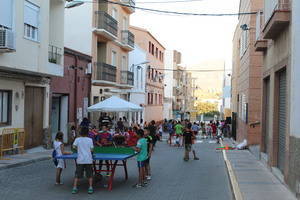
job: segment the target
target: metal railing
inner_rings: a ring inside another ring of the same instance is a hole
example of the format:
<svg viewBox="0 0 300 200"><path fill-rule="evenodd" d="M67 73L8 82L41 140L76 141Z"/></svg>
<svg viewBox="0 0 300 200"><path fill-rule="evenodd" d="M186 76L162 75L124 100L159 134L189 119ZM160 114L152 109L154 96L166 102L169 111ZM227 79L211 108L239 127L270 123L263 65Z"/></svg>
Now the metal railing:
<svg viewBox="0 0 300 200"><path fill-rule="evenodd" d="M132 85L134 85L134 73L129 71L121 71L121 84Z"/></svg>
<svg viewBox="0 0 300 200"><path fill-rule="evenodd" d="M128 8L130 8L134 10L135 10L135 4L136 6L135 1L136 0L122 0L122 3L128 5Z"/></svg>
<svg viewBox="0 0 300 200"><path fill-rule="evenodd" d="M51 45L49 45L48 57L48 61L51 63L57 64L61 64L62 53L62 49L58 47Z"/></svg>
<svg viewBox="0 0 300 200"><path fill-rule="evenodd" d="M103 29L107 31L117 37L118 31L118 24L117 20L116 20L111 16L105 12L101 11L97 11L95 12L96 28L99 29Z"/></svg>
<svg viewBox="0 0 300 200"><path fill-rule="evenodd" d="M290 1L288 0L268 0L270 1L265 1L264 9L265 21L263 22L267 23L272 16L274 12L279 10L286 11L290 10Z"/></svg>
<svg viewBox="0 0 300 200"><path fill-rule="evenodd" d="M134 48L134 34L132 33L128 30L124 30L121 32L122 38L122 43L126 45L128 45L133 48Z"/></svg>
<svg viewBox="0 0 300 200"><path fill-rule="evenodd" d="M96 80L100 80L112 82L116 82L116 75L117 69L116 67L105 63L97 62L96 64L95 62L96 68Z"/></svg>

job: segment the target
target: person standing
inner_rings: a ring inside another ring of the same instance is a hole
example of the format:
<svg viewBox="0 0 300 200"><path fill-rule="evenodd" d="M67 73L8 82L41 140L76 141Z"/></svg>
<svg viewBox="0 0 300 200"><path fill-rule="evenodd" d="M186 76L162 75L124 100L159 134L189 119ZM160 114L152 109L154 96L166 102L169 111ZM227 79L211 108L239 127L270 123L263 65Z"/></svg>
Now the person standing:
<svg viewBox="0 0 300 200"><path fill-rule="evenodd" d="M108 127L112 125L112 119L106 114L108 113L105 113L101 114L101 115L98 121L99 123L99 129L100 129L104 126Z"/></svg>
<svg viewBox="0 0 300 200"><path fill-rule="evenodd" d="M185 148L184 161L188 161L189 159L189 153L192 151L194 158L194 160L199 160L199 159L196 155L196 153L192 146L193 144L193 142L192 142L195 138L195 136L192 130L191 129L192 125L193 124L189 123L188 122L186 130L184 132L183 136L183 140Z"/></svg>
<svg viewBox="0 0 300 200"><path fill-rule="evenodd" d="M153 138L153 146L155 146L157 139L157 134L156 136L157 131L157 127L155 126L155 122L156 121L152 120L149 125L148 127L149 131L149 135Z"/></svg>
<svg viewBox="0 0 300 200"><path fill-rule="evenodd" d="M183 138L182 140L183 134L184 126L182 125L180 121L178 122L177 123L174 128L175 128L175 133L177 138L179 138L179 145L182 146L183 146Z"/></svg>
<svg viewBox="0 0 300 200"><path fill-rule="evenodd" d="M88 137L89 129L86 127L82 127L81 130L80 135L81 137L76 138L73 144L73 148L77 149L78 154L76 168L74 183L72 191L72 195L73 194L79 193L78 192L77 186L80 179L83 178L84 173L84 171L87 179L88 177L89 186L88 193L91 194L93 193L93 163L92 152L94 148L93 141L92 139Z"/></svg>
<svg viewBox="0 0 300 200"><path fill-rule="evenodd" d="M117 129L121 132L123 132L124 128L124 125L121 117L120 119L119 117L119 121L117 123Z"/></svg>

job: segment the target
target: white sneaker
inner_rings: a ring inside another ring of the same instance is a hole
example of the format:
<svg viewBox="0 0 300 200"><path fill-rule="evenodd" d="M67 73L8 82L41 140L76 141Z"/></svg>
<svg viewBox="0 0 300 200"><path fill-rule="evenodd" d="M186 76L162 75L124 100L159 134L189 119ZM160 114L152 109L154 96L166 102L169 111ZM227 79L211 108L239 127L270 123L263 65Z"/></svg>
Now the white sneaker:
<svg viewBox="0 0 300 200"><path fill-rule="evenodd" d="M146 178L147 180L151 180L151 176L147 176Z"/></svg>

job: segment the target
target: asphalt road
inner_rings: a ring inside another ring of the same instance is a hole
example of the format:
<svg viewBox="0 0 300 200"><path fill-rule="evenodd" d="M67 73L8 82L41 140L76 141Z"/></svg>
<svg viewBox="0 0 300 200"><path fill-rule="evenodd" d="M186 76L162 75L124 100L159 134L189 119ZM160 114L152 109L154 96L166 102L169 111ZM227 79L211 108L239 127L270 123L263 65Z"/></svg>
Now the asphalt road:
<svg viewBox="0 0 300 200"><path fill-rule="evenodd" d="M104 181L98 182L94 185L95 193L91 195L86 194L88 186L86 180L82 180L79 189L79 193L75 195L71 195L72 184L74 173L74 162L70 161L67 162L67 168L63 170L63 175L62 179L65 185L59 186L55 186L55 169L52 161L44 161L21 167L4 170L0 170L0 200L46 200L75 199L83 199L142 200L225 200L232 200L232 193L222 153L215 150L216 144L210 144L207 139L204 142L195 144L194 146L200 159L199 161L192 160L188 162L183 161L184 148L170 147L164 142L159 141L152 158L152 179L149 185L145 188L136 189L131 187L137 182L137 170L135 157L128 161L129 179L125 182L123 169L119 168L116 172L115 179L112 191L107 191L104 187Z"/></svg>

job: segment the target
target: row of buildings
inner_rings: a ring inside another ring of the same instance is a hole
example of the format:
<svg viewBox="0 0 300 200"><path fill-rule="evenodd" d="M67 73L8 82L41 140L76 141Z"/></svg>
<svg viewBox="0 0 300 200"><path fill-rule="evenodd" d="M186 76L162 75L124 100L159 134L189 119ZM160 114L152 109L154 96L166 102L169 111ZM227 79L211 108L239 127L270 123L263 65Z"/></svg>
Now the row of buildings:
<svg viewBox="0 0 300 200"><path fill-rule="evenodd" d="M299 197L300 191L300 164L299 160L300 156L300 133L298 125L300 117L300 109L299 105L300 99L299 87L300 59L299 55L300 41L299 33L300 15L297 11L300 11L300 2L295 0L240 0L240 13L258 13L250 15L240 15L239 20L233 40L233 61L232 84L232 94L231 107L233 114L233 131L236 132L238 142L247 139L252 152L266 164L277 177L287 184L294 193Z"/></svg>
<svg viewBox="0 0 300 200"><path fill-rule="evenodd" d="M89 116L93 123L97 124L99 114L87 113L87 107L114 95L139 105L145 109L141 112L129 114L120 112L118 117L126 116L132 122L137 122L163 119L164 86L164 70L165 48L150 32L144 29L130 26L130 15L135 12L133 0L113 1L117 3L106 2L82 3L60 0L10 0L8 1L0 1L0 134L4 128L25 128L26 135L25 140L26 149L41 145L50 146L53 138L58 130L69 133L72 126L78 126L82 119ZM65 134L64 142L69 142L69 134Z"/></svg>

